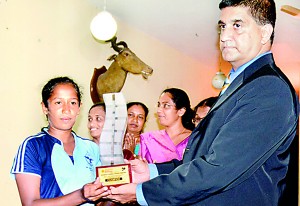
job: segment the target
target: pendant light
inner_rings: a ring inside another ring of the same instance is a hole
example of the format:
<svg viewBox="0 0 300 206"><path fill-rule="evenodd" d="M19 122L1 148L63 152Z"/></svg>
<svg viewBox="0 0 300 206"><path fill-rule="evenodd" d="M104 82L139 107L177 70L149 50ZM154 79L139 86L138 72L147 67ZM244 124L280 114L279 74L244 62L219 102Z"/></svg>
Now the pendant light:
<svg viewBox="0 0 300 206"><path fill-rule="evenodd" d="M104 7L103 11L99 12L92 20L90 24L90 29L93 36L98 40L103 41L105 42L110 40L114 37L116 36L117 28L117 24L115 20L111 14L107 11L106 10L106 0L104 0Z"/></svg>
<svg viewBox="0 0 300 206"><path fill-rule="evenodd" d="M222 89L222 88L224 84L225 78L226 80L226 76L221 70L221 55L219 55L219 70L213 78L212 81L212 86L217 89Z"/></svg>

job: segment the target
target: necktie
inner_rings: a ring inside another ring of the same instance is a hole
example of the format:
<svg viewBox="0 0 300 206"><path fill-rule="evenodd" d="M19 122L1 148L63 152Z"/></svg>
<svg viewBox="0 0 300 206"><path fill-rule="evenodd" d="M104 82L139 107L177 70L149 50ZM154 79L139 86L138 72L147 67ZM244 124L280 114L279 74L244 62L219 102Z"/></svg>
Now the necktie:
<svg viewBox="0 0 300 206"><path fill-rule="evenodd" d="M222 95L230 84L231 83L230 78L231 73L229 73L224 82L224 84L221 91L220 95Z"/></svg>

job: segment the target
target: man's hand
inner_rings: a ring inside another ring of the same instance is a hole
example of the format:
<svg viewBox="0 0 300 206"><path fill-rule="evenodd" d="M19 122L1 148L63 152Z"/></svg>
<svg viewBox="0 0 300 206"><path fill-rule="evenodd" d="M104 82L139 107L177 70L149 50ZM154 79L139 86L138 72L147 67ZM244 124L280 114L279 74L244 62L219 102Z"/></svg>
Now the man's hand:
<svg viewBox="0 0 300 206"><path fill-rule="evenodd" d="M123 203L121 204L136 202L136 188L137 184L131 183L129 184L127 184L116 187L110 187L110 190L111 194L106 197L110 199L113 201Z"/></svg>
<svg viewBox="0 0 300 206"><path fill-rule="evenodd" d="M150 173L147 161L146 160L134 159L135 160L128 161L131 165L132 175L133 179L133 183L141 183L149 180L150 178Z"/></svg>

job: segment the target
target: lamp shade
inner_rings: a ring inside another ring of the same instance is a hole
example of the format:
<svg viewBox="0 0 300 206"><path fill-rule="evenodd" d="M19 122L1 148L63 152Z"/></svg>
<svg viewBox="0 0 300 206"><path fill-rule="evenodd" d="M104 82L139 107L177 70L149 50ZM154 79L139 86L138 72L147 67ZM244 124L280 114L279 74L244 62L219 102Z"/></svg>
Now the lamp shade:
<svg viewBox="0 0 300 206"><path fill-rule="evenodd" d="M222 72L217 72L215 76L213 77L212 82L213 87L217 89L221 89L223 87L224 83L224 82L226 78L225 74Z"/></svg>
<svg viewBox="0 0 300 206"><path fill-rule="evenodd" d="M106 11L103 11L99 13L92 19L90 26L90 29L93 36L98 40L103 41L107 41L111 39L116 35L117 29L117 24L115 20L110 13Z"/></svg>

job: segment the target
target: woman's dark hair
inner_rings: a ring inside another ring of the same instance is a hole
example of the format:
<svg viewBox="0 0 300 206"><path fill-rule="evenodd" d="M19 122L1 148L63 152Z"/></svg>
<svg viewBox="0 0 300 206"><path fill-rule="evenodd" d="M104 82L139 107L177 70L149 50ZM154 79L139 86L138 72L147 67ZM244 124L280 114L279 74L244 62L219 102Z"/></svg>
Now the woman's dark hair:
<svg viewBox="0 0 300 206"><path fill-rule="evenodd" d="M175 103L176 109L179 109L177 110L184 108L186 109L186 111L182 117L182 122L183 126L187 129L192 130L196 127L195 126L192 121L193 117L194 119L194 112L191 108L190 101L188 96L186 92L180 89L176 88L167 88L161 93L167 93L171 94L171 98L174 103Z"/></svg>
<svg viewBox="0 0 300 206"><path fill-rule="evenodd" d="M100 102L96 103L90 107L89 112L89 114L91 110L96 107L103 107L103 109L106 113L106 107L104 102Z"/></svg>
<svg viewBox="0 0 300 206"><path fill-rule="evenodd" d="M51 97L54 90L57 85L66 84L71 84L74 88L77 94L77 97L80 105L81 101L81 97L82 95L78 85L72 79L68 77L55 77L57 78L50 79L43 88L42 91L42 101L47 109L48 107L48 99Z"/></svg>
<svg viewBox="0 0 300 206"><path fill-rule="evenodd" d="M127 110L131 107L135 105L138 105L142 107L145 113L145 121L148 115L149 111L149 110L146 105L140 102L130 102L128 103L127 104Z"/></svg>
<svg viewBox="0 0 300 206"><path fill-rule="evenodd" d="M271 24L273 28L273 30L272 34L270 38L271 44L273 43L275 26L276 18L276 6L274 0L226 0L222 0L219 4L219 9L223 10L221 9L228 7L235 7L239 6L248 7L252 16L258 24L262 25Z"/></svg>
<svg viewBox="0 0 300 206"><path fill-rule="evenodd" d="M217 95L216 97L210 97L205 99L200 102L195 106L194 111L196 112L199 107L201 107L206 106L211 108L217 100L218 99Z"/></svg>

